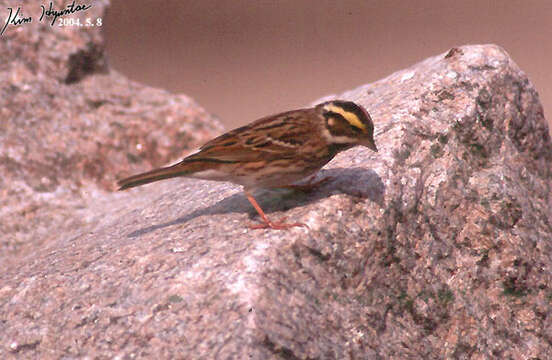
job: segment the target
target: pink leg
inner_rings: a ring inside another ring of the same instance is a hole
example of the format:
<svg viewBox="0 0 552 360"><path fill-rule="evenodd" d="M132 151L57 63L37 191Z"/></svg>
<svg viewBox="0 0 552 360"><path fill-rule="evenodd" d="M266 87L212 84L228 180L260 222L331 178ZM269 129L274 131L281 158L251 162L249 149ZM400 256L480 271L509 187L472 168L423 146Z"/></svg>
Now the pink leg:
<svg viewBox="0 0 552 360"><path fill-rule="evenodd" d="M255 225L248 225L252 229L261 229L268 228L280 230L298 226L303 226L308 227L302 223L284 223L285 217L278 222L274 222L270 221L264 212L254 198L249 192L245 191L246 196L247 198L256 210L261 217L264 223Z"/></svg>

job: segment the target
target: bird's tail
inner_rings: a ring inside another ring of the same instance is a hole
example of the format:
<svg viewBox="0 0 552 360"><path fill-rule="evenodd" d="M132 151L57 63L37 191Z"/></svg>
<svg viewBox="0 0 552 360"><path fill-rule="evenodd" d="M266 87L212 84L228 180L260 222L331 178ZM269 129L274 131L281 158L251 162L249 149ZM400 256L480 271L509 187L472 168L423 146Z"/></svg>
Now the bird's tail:
<svg viewBox="0 0 552 360"><path fill-rule="evenodd" d="M186 169L182 166L182 162L171 166L155 169L147 172L131 176L127 178L118 181L119 190L123 190L157 181L161 180L180 176L184 176L188 175L194 171L191 169Z"/></svg>

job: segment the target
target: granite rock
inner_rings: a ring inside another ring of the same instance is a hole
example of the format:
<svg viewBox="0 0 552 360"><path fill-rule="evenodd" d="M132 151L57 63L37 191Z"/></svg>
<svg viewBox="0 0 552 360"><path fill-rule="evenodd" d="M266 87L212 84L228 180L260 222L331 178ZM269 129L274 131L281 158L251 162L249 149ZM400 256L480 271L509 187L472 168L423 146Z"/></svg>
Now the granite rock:
<svg viewBox="0 0 552 360"><path fill-rule="evenodd" d="M536 89L503 49L493 45L457 47L371 84L331 97L354 100L367 107L375 122L378 154L358 147L338 155L319 175L333 178L313 193L264 192L257 195L271 218L287 217L308 224L309 228L294 228L287 231L249 230L245 225L258 219L237 185L175 178L117 194L97 191L80 213L87 221L42 240L40 250L9 260L0 275L0 357L38 358L122 358L257 359L323 359L552 358L552 224L551 170L552 146ZM119 147L121 154L110 155L123 159L129 151ZM96 188L94 184L81 184L82 189ZM107 131L86 136L107 136ZM98 184L105 178L90 177Z"/></svg>
<svg viewBox="0 0 552 360"><path fill-rule="evenodd" d="M114 178L162 165L181 156L223 130L220 122L207 113L190 98L182 95L175 95L132 82L109 67L104 50L100 27L83 28L51 26L47 21L40 22L40 3L24 1L20 4L22 16L32 16L33 22L6 28L0 43L0 113L2 120L0 124L0 207L0 257L33 252L61 232L79 228L86 223L86 212L75 216L114 187ZM101 18L108 2L94 2L89 10L76 13L70 18ZM63 9L67 2L55 1L53 9Z"/></svg>

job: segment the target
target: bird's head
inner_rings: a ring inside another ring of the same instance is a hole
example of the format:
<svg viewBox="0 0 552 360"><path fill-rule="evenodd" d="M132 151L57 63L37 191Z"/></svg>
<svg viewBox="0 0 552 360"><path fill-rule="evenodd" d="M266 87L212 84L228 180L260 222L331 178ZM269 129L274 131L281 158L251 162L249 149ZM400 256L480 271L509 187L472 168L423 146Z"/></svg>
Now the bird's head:
<svg viewBox="0 0 552 360"><path fill-rule="evenodd" d="M354 146L359 145L365 146L376 152L378 151L374 141L374 126L371 118L367 111L361 106L353 102L340 100L333 100L316 105L315 109L320 113L324 120L325 131L323 133L327 140L333 144Z"/></svg>

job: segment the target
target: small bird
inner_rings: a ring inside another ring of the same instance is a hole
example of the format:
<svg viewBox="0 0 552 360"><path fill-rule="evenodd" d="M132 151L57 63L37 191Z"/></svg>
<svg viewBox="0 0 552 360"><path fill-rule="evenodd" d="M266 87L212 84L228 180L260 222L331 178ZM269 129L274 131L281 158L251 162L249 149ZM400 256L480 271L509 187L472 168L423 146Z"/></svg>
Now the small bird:
<svg viewBox="0 0 552 360"><path fill-rule="evenodd" d="M246 197L261 217L263 223L249 226L254 229L261 228L284 229L296 226L306 226L301 223L285 223L283 218L278 223L269 219L251 194L253 190L261 188L300 188L307 189L315 187L326 180L304 185L293 185L297 182L314 174L338 154L357 145L362 145L376 152L378 151L374 141L374 126L369 113L361 106L350 101L334 100L319 104L314 107L289 111L265 117L239 128L230 131L204 144L199 151L188 156L175 165L156 169L120 180L118 184L122 190L173 177L186 177L218 181L228 181L243 186Z"/></svg>

